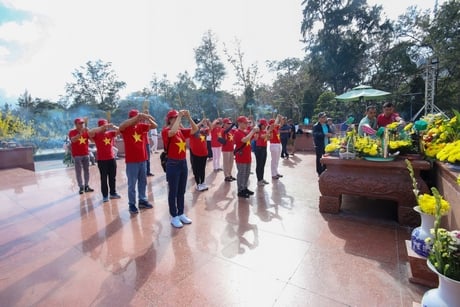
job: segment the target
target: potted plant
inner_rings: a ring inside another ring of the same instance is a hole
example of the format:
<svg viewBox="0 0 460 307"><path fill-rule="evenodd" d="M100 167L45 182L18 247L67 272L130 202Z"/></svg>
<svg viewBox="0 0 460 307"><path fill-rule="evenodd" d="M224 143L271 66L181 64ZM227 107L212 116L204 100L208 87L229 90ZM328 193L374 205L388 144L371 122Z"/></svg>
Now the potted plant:
<svg viewBox="0 0 460 307"><path fill-rule="evenodd" d="M421 225L413 230L411 234L411 246L415 253L424 257L428 257L431 245L426 243L426 239L432 236L430 230L434 227L436 212L436 199L435 195L426 194L420 194L411 162L407 159L405 160L412 182L413 188L413 192L417 202L417 206L413 209L420 214L421 220ZM450 204L440 196L440 207L439 211L441 216L446 215L450 209Z"/></svg>
<svg viewBox="0 0 460 307"><path fill-rule="evenodd" d="M434 229L432 229L433 238L427 238L427 243L432 246L428 257L427 264L430 269L438 275L439 283L438 288L432 289L426 292L422 299L422 306L434 306L438 307L445 306L458 306L460 303L460 230L449 231L440 227L440 222L442 215L442 211L441 196L435 187L431 189L436 200L436 205Z"/></svg>

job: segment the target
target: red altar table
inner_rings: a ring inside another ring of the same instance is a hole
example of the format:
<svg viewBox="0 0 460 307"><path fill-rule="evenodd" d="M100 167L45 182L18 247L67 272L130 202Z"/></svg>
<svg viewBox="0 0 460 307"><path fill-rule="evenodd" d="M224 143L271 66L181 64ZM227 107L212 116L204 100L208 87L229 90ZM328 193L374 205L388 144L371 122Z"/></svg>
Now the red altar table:
<svg viewBox="0 0 460 307"><path fill-rule="evenodd" d="M401 225L412 226L417 226L420 222L420 217L413 209L416 204L416 200L412 190L412 183L406 165L405 161L401 159L393 161L377 162L360 159L347 160L329 156L321 158L321 162L326 165L326 171L322 173L319 179L319 189L321 193L319 204L319 211L325 213L339 213L341 205L342 195L351 195L362 196L377 199L385 199L395 201L398 207L397 211L398 221ZM431 167L430 163L424 160L413 160L412 162L420 193L428 193L428 187L420 175L420 170L429 170Z"/></svg>

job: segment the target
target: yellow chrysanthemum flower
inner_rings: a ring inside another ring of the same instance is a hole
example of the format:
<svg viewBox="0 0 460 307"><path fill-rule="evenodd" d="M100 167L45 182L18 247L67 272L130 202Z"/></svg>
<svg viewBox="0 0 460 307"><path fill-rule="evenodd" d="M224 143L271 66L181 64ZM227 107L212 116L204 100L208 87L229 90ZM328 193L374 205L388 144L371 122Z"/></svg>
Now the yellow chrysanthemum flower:
<svg viewBox="0 0 460 307"><path fill-rule="evenodd" d="M434 196L433 195L425 194L421 194L423 195L419 195L417 201L420 208L422 212L427 213L425 214L435 215L436 209L436 200ZM450 209L450 205L448 201L447 201L441 197L441 214L443 215L447 213Z"/></svg>

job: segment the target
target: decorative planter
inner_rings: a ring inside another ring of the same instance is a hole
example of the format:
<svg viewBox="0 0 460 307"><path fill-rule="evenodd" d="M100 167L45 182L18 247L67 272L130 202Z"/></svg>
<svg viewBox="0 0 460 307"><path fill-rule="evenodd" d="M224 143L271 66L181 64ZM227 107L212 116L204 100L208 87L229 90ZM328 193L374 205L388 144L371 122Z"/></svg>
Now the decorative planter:
<svg viewBox="0 0 460 307"><path fill-rule="evenodd" d="M425 293L422 299L421 305L425 307L445 307L460 306L460 282L449 278L439 273L431 263L428 259L427 264L430 269L438 275L439 283L438 288L432 289Z"/></svg>
<svg viewBox="0 0 460 307"><path fill-rule="evenodd" d="M413 209L420 214L421 220L421 225L413 230L411 234L411 247L413 251L419 255L424 257L428 257L431 246L425 242L425 239L429 237L431 238L433 237L430 232L431 229L434 228L435 216L426 214L421 211L419 206L417 206Z"/></svg>

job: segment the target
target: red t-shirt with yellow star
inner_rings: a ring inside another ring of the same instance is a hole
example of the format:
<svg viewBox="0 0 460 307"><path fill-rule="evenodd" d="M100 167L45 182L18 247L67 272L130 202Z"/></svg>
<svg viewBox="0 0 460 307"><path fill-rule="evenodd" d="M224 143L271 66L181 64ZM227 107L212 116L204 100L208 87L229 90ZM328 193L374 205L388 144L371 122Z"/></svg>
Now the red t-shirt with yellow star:
<svg viewBox="0 0 460 307"><path fill-rule="evenodd" d="M248 134L243 131L239 129L237 129L234 133L235 150L239 150L235 153L235 159L236 163L251 163L251 149L250 140L245 143L242 143L242 138L243 138Z"/></svg>
<svg viewBox="0 0 460 307"><path fill-rule="evenodd" d="M265 130L261 130L257 133L258 137L256 139L256 146L262 147L266 147L267 145L267 138L266 140L267 131Z"/></svg>
<svg viewBox="0 0 460 307"><path fill-rule="evenodd" d="M232 129L227 133L223 132L223 138L227 139L226 140L226 143L222 145L222 152L233 152L234 148L234 134L235 130L233 129Z"/></svg>
<svg viewBox="0 0 460 307"><path fill-rule="evenodd" d="M276 125L273 129L271 134L270 143L280 143L280 136L279 129L279 125Z"/></svg>
<svg viewBox="0 0 460 307"><path fill-rule="evenodd" d="M186 139L190 137L191 128L184 128L178 129L177 133L173 137L168 137L168 133L170 129L169 127L165 127L162 131L162 136L164 148L167 152L168 158L179 160L183 160L186 159ZM171 143L168 148L169 141Z"/></svg>
<svg viewBox="0 0 460 307"><path fill-rule="evenodd" d="M203 130L201 130L196 133L190 136L189 142L190 150L195 156L203 157L207 157L208 153L206 137L207 133L207 131Z"/></svg>
<svg viewBox="0 0 460 307"><path fill-rule="evenodd" d="M138 124L126 127L123 131L120 131L124 141L125 149L125 161L126 163L147 161L146 144L142 134L149 132L150 125L145 123L138 123Z"/></svg>
<svg viewBox="0 0 460 307"><path fill-rule="evenodd" d="M111 160L115 158L113 150L114 140L115 136L116 138L117 132L115 131L106 131L104 132L96 133L93 138L94 141L97 149L97 161Z"/></svg>
<svg viewBox="0 0 460 307"><path fill-rule="evenodd" d="M71 152L73 157L80 156L84 156L89 155L89 136L87 131L86 131L81 134L81 135L79 139L74 142L71 142ZM70 139L75 136L79 134L79 132L77 129L74 129L70 130L68 135Z"/></svg>
<svg viewBox="0 0 460 307"><path fill-rule="evenodd" d="M218 126L215 126L211 131L211 147L222 147L222 145L218 140L218 138L222 137L223 131L222 127Z"/></svg>

